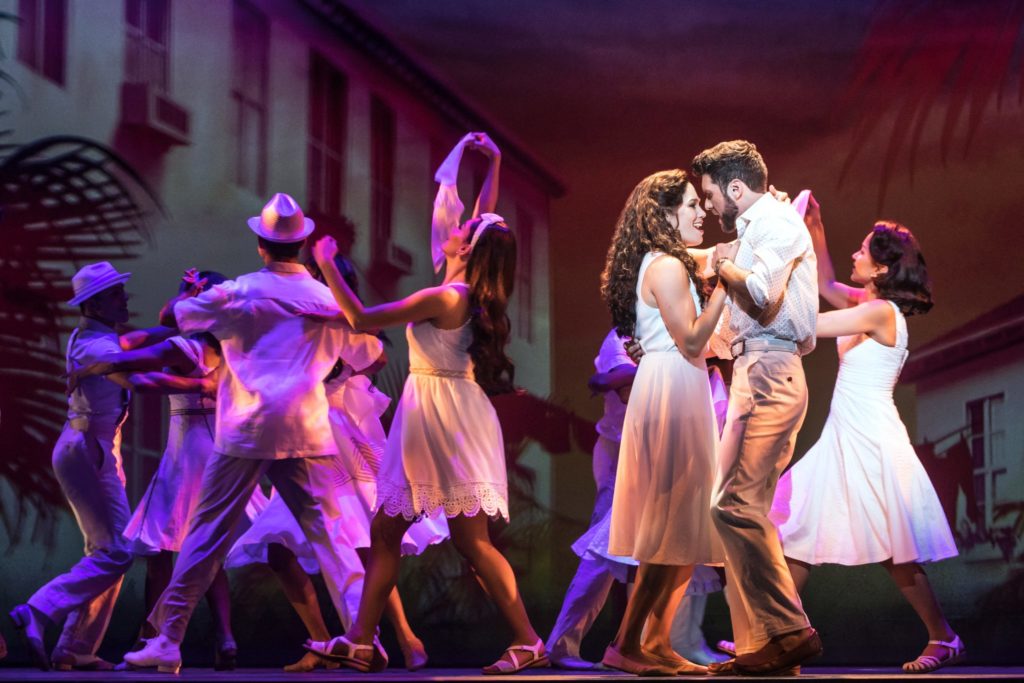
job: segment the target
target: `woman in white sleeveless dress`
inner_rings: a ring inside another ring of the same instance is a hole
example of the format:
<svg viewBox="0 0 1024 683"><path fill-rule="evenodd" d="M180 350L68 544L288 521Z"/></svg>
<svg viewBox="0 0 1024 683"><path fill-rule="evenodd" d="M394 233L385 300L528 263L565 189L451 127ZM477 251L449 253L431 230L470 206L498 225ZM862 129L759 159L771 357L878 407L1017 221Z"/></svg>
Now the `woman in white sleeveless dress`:
<svg viewBox="0 0 1024 683"><path fill-rule="evenodd" d="M602 279L602 292L620 334L639 338L644 351L627 405L613 501L608 553L633 557L639 564L635 587L616 638L605 652L604 665L638 674L704 674L707 668L689 662L671 648L671 622L696 565L721 563L725 557L709 517L716 474L717 432L704 354L706 346L724 307L727 292L720 283L704 304L701 294L704 284L694 259L687 249L703 242L702 223L705 215L695 190L683 171L673 169L648 176L633 190L618 221Z"/></svg>
<svg viewBox="0 0 1024 683"><path fill-rule="evenodd" d="M859 288L836 283L817 202L811 196L805 218L815 247L821 295L839 310L818 314L817 337L837 337L840 364L829 415L819 440L779 481L771 515L779 530L790 571L799 590L805 585L811 566L827 563L850 565L878 563L885 567L929 631L929 643L919 658L902 666L906 673L924 673L964 659L965 649L945 618L921 564L954 556L958 553L938 497L911 444L891 396L907 354L906 316L928 312L932 304L928 274L915 237L902 225L887 221L878 221L853 256L852 280Z"/></svg>
<svg viewBox="0 0 1024 683"><path fill-rule="evenodd" d="M344 356L324 381L332 433L340 451L334 458L335 471L333 496L337 514L329 532L348 574L341 583L344 587L343 598L353 616L357 613L370 541L370 527L376 500L376 486L386 438L381 419L391 400L373 386L369 376L379 371L385 361L382 342L374 334L353 335ZM287 597L313 640L326 640L330 638L310 576L320 572L319 564L298 523L280 496L274 495L267 507L233 546L225 561L225 568L235 568L254 563L268 564L276 574ZM428 659L425 647L408 622L400 595L396 589L388 596L386 614L393 627L407 670L417 670L426 666ZM413 526L402 540L402 555L420 554L429 546L444 541L448 536L445 521L431 518ZM319 668L337 668L338 664L307 651L301 659L284 667L285 672L307 672ZM350 262L339 256L337 263L350 287L358 294L358 280ZM309 261L306 268L323 283L323 278L315 264ZM357 373L349 363L354 359L367 368Z"/></svg>
<svg viewBox="0 0 1024 683"><path fill-rule="evenodd" d="M377 484L377 512L372 523L370 557L358 616L352 628L329 642L309 642L309 648L361 671L375 669L373 640L386 598L398 579L401 538L416 521L443 509L455 547L468 560L513 632L512 645L483 673L500 675L549 664L542 642L529 620L511 566L489 540L488 517L508 518L507 478L501 427L486 392L511 391L514 367L504 351L511 332L506 308L515 280L516 241L502 217L489 212L497 200L497 147L482 133L463 138L491 159L491 168L472 219L452 229L440 247L445 267L444 281L398 301L363 307L342 278L333 260L338 248L330 237L319 240L312 251L347 321L358 331L405 323L411 366L388 438Z"/></svg>

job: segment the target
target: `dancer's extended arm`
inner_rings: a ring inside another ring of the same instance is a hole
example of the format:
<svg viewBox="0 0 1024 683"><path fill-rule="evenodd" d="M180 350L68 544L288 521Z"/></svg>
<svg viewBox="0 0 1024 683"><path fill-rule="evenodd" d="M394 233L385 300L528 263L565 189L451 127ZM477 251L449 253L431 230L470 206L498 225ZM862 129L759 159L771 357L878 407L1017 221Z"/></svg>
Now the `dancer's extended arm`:
<svg viewBox="0 0 1024 683"><path fill-rule="evenodd" d="M133 350L161 342L178 333L175 329L164 326L157 326L155 327L136 330L120 335L119 340L119 344L122 350L127 351Z"/></svg>
<svg viewBox="0 0 1024 683"><path fill-rule="evenodd" d="M680 351L689 358L701 358L708 341L724 308L726 297L726 289L720 282L708 299L705 309L699 317L689 291L689 276L685 266L680 260L670 256L662 256L650 264L645 275L645 280L668 330Z"/></svg>
<svg viewBox="0 0 1024 683"><path fill-rule="evenodd" d="M486 133L476 133L467 145L471 149L475 149L488 158L489 162L487 174L482 184L474 206L473 217L477 217L483 213L493 213L496 208L499 192L501 153L497 146Z"/></svg>
<svg viewBox="0 0 1024 683"><path fill-rule="evenodd" d="M836 281L834 268L827 247L824 228L819 204L812 194L809 198L804 220L810 234L817 261L817 267L819 292L822 297L836 308L841 309L856 306L864 301L866 295L863 289L849 286ZM833 335L822 335L819 331L819 336L835 336Z"/></svg>
<svg viewBox="0 0 1024 683"><path fill-rule="evenodd" d="M337 245L332 237L323 237L313 246L313 255L324 276L333 295L349 325L357 331L362 331L437 318L450 311L460 302L462 295L451 286L442 286L426 288L400 300L367 307L358 299L344 280L334 262L334 257L337 253Z"/></svg>
<svg viewBox="0 0 1024 683"><path fill-rule="evenodd" d="M890 304L884 299L873 299L854 306L818 314L817 318L816 333L818 337L834 337L858 334L866 334L882 343L890 345L895 335L895 314Z"/></svg>
<svg viewBox="0 0 1024 683"><path fill-rule="evenodd" d="M132 390L142 393L172 394L195 393L210 396L216 396L218 372L213 372L201 378L185 377L163 372L153 372L137 373L129 374L127 380Z"/></svg>
<svg viewBox="0 0 1024 683"><path fill-rule="evenodd" d="M68 376L68 392L70 393L85 377L102 375L126 388L133 388L127 373L154 370L159 370L165 367L174 367L184 374L191 373L197 365L176 345L170 341L165 341L158 344L131 351L127 351L109 355L102 360L74 369Z"/></svg>

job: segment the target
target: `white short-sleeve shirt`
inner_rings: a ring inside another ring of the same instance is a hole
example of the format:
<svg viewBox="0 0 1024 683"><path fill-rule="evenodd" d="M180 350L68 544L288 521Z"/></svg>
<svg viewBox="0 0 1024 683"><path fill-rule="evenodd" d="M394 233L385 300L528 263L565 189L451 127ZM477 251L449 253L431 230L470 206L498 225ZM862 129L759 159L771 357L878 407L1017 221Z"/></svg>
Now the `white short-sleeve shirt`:
<svg viewBox="0 0 1024 683"><path fill-rule="evenodd" d="M331 432L323 381L339 358L358 371L370 366L383 350L377 337L353 332L344 321L328 288L310 276L302 264L273 262L265 268L214 287L199 296L179 302L173 309L182 334L209 332L221 342L223 365L218 387L215 451L230 456L259 459L283 459L337 454L337 448Z"/></svg>

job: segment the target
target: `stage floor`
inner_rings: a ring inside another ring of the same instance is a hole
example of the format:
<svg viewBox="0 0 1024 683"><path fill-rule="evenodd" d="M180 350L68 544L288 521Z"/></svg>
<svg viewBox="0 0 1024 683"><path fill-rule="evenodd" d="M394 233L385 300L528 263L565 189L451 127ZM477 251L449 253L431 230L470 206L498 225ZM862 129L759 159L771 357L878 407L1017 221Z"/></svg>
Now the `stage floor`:
<svg viewBox="0 0 1024 683"><path fill-rule="evenodd" d="M357 679L368 683L390 681L492 681L496 680L569 681L635 678L624 673L604 671L586 672L571 672L552 669L534 670L519 675L499 677L485 676L475 669L428 669L417 672L408 672L398 669L372 675L341 671L320 671L303 674L287 674L277 669L240 669L228 672L216 672L211 669L197 668L184 668L179 676L142 671L130 672L42 672L33 668L0 666L0 681L58 681L79 680L112 681L140 681L169 680L270 682L285 681L323 681ZM900 669L893 667L851 668L821 667L805 667L801 678L867 680L896 678L901 676ZM1024 667L988 667L964 666L945 669L930 675L928 679L1017 679L1024 678ZM749 678L718 676L714 680L750 680ZM679 677L643 678L643 680L680 680Z"/></svg>

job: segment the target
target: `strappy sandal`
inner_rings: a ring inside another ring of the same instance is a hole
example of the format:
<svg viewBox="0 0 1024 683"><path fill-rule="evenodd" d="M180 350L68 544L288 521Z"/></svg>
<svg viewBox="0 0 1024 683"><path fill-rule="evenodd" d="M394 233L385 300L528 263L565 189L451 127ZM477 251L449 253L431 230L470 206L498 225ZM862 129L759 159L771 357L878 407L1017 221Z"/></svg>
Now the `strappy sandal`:
<svg viewBox="0 0 1024 683"><path fill-rule="evenodd" d="M343 634L325 642L308 640L302 647L320 656L361 672L369 672L376 654L376 649L375 645L358 644L352 643ZM361 652L370 652L369 657L362 658L357 655Z"/></svg>
<svg viewBox="0 0 1024 683"><path fill-rule="evenodd" d="M946 649L947 657L939 657L932 655L920 655L915 660L902 664L902 672L909 674L923 674L935 671L945 666L962 663L966 658L966 648L957 634L952 641L929 640L927 645L937 645Z"/></svg>
<svg viewBox="0 0 1024 683"><path fill-rule="evenodd" d="M529 668L549 667L550 663L548 656L544 650L543 640L539 640L533 645L514 645L507 648L501 657L493 664L482 669L482 673L486 675L510 675ZM528 653L521 661L517 652Z"/></svg>

